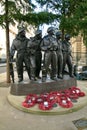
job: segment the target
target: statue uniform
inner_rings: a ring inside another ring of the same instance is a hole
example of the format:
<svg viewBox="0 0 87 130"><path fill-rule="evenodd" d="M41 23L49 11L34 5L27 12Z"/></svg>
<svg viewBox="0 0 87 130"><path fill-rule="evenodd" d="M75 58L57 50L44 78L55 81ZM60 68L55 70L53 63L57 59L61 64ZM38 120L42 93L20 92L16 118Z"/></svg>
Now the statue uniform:
<svg viewBox="0 0 87 130"><path fill-rule="evenodd" d="M36 80L35 77L35 72L36 66L35 59L36 47L36 43L34 38L30 38L29 42L28 40L27 49L28 58L29 62L30 72L31 81L32 79L33 81Z"/></svg>
<svg viewBox="0 0 87 130"><path fill-rule="evenodd" d="M61 32L57 32L56 34L57 44L58 45L57 52L57 64L58 62L57 66L58 64L57 68L58 72L57 70L57 77L62 79L62 75L63 65L63 55L62 48L63 50L61 38L62 34Z"/></svg>
<svg viewBox="0 0 87 130"><path fill-rule="evenodd" d="M19 80L20 83L23 79L23 64L25 63L26 68L29 76L30 76L30 70L29 69L27 55L26 50L27 44L29 40L30 39L26 38L27 37L23 34L22 36L22 33L25 33L23 31L25 30L21 29L20 31L19 29L19 32L16 37L13 41L10 52L10 58L12 59L15 53L15 51L17 51L16 60L17 71Z"/></svg>
<svg viewBox="0 0 87 130"><path fill-rule="evenodd" d="M71 49L71 43L69 42L70 38L69 34L66 34L65 36L65 40L63 42L63 74L64 72L65 67L67 64L69 71L70 78L71 77L73 77L73 67L72 62Z"/></svg>
<svg viewBox="0 0 87 130"><path fill-rule="evenodd" d="M42 55L40 45L42 38L42 31L41 30L37 30L35 33L35 36L31 38L27 45L27 48L29 56L28 55L30 64L30 70L31 80L36 80L36 77L39 78L39 74L41 69L41 61Z"/></svg>
<svg viewBox="0 0 87 130"><path fill-rule="evenodd" d="M41 67L42 55L40 46L42 39L42 31L41 30L37 30L35 33L35 37L33 38L35 38L36 46L36 51L35 55L36 59L35 57L36 67L35 76L38 78L40 78L40 73Z"/></svg>
<svg viewBox="0 0 87 130"><path fill-rule="evenodd" d="M47 74L49 69L49 65L51 65L51 79L53 79L53 81L56 77L57 63L57 53L56 52L57 48L57 44L56 39L53 35L54 34L50 35L50 33L52 30L53 32L52 27L51 27L49 28L48 29L48 35L44 37L41 43L41 50L45 52L44 55L44 63L45 77L47 77Z"/></svg>
<svg viewBox="0 0 87 130"><path fill-rule="evenodd" d="M36 40L37 47L36 50L36 55L35 53L36 60L35 58L36 62L36 73L35 74L37 78L41 78L40 77L41 63L42 55L40 45L42 39L38 40Z"/></svg>

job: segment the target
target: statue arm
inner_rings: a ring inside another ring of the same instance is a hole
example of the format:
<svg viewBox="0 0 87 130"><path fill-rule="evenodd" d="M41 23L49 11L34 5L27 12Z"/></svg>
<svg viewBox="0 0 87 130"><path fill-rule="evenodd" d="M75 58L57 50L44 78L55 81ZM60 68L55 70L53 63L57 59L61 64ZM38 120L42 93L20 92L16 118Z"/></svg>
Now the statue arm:
<svg viewBox="0 0 87 130"><path fill-rule="evenodd" d="M40 46L41 50L44 51L50 50L52 47L53 46L51 42L49 41L50 44L46 43L45 39L43 39ZM45 44L44 45L44 43L45 43Z"/></svg>
<svg viewBox="0 0 87 130"><path fill-rule="evenodd" d="M40 47L42 51L46 51L47 50L47 46L44 45L44 40L42 40L40 46Z"/></svg>

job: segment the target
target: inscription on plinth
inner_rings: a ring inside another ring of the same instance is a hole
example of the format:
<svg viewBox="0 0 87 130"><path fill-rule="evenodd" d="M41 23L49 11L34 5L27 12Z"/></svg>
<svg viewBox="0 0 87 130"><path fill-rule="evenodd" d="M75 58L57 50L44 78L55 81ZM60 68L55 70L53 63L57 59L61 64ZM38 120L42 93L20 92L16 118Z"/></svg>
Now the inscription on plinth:
<svg viewBox="0 0 87 130"><path fill-rule="evenodd" d="M42 82L39 80L34 82L24 83L17 83L11 84L11 86L10 93L14 95L26 95L31 93L36 94L40 94L53 91L58 91L67 89L73 86L77 86L77 82L75 78L68 78L70 77L56 81L50 80L45 81L47 82Z"/></svg>

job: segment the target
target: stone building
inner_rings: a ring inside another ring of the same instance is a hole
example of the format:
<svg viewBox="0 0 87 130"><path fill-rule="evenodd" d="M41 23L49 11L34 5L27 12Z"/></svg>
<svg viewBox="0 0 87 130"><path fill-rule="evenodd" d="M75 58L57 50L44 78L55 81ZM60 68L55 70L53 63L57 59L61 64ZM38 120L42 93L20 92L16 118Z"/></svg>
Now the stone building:
<svg viewBox="0 0 87 130"><path fill-rule="evenodd" d="M80 35L79 35L76 37L71 38L72 48L72 52L73 60L74 64L85 65L86 63L87 58L86 60L87 55L86 57L87 53L86 55L87 51L86 53L86 47L83 42L83 37Z"/></svg>

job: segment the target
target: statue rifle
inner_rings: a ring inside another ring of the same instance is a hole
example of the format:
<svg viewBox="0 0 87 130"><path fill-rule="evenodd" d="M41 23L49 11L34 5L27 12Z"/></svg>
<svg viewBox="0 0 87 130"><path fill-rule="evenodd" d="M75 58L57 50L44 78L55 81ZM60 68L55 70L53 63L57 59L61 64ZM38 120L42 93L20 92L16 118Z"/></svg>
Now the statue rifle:
<svg viewBox="0 0 87 130"><path fill-rule="evenodd" d="M9 62L10 70L10 75L12 79L12 80L14 84L14 74L13 63L11 62Z"/></svg>

